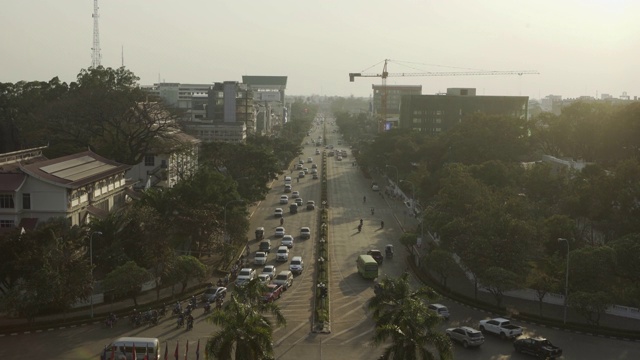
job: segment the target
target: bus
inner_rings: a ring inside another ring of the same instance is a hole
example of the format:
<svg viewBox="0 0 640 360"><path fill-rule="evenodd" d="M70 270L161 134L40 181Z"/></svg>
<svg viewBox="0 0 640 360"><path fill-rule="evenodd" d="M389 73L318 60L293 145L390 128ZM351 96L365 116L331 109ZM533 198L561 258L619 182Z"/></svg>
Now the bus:
<svg viewBox="0 0 640 360"><path fill-rule="evenodd" d="M360 255L357 260L357 268L362 277L366 279L374 279L378 277L378 263L374 260L372 256L368 255Z"/></svg>

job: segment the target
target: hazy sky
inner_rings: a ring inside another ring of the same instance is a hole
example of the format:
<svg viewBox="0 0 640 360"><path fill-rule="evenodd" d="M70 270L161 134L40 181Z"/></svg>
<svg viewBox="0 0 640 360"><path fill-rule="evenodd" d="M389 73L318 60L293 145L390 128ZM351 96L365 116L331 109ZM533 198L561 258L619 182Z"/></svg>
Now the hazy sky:
<svg viewBox="0 0 640 360"><path fill-rule="evenodd" d="M536 98L554 94L570 97L607 93L617 97L625 91L632 96L640 96L640 1L634 0L387 0L100 0L100 41L103 67L121 67L123 47L125 66L136 74L143 85L159 82L204 83L241 80L242 75L288 75L287 93L293 95L370 96L372 84L381 84L381 78L360 78L350 84L347 73L363 71L380 73L384 58L400 61L390 63L389 72L419 72L480 70L538 70L542 75L451 77L389 77L388 84L423 85L423 95L444 91L449 87L476 87L479 95L525 95ZM0 15L0 82L47 81L56 76L67 82L74 81L79 71L90 66L93 34L93 0L2 0Z"/></svg>

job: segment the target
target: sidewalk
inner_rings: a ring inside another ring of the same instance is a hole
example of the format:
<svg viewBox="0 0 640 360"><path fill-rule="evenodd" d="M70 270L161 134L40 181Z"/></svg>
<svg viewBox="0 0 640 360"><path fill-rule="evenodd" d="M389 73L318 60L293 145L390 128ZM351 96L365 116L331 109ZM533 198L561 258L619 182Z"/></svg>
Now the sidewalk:
<svg viewBox="0 0 640 360"><path fill-rule="evenodd" d="M555 319L562 321L564 309L563 304L542 302L542 310L540 310L539 302L511 296L505 294L502 304L511 314L524 313L535 315L539 315L541 311L544 317ZM416 219L408 214L408 209L400 198L394 199L387 196L384 196L386 202L394 212L394 216L403 231L420 231L420 224ZM474 298L474 285L465 275L461 268L455 272L447 279L447 286L452 292L460 294L470 298ZM640 320L603 313L600 319L600 326L609 328L636 331L640 330ZM587 324L586 320L579 314L570 308L567 308L567 323ZM496 304L493 294L478 290L478 299L490 304ZM379 184L387 184L386 178L378 175L373 177L377 180ZM427 228L425 228L425 238L429 239L430 235ZM437 275L432 274L433 279L438 279ZM426 246L422 246L421 250L426 251Z"/></svg>

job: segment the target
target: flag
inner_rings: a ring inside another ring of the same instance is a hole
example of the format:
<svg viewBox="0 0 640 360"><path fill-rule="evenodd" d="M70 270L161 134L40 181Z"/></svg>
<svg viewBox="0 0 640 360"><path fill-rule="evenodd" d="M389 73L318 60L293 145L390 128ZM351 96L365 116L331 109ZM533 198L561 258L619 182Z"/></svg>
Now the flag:
<svg viewBox="0 0 640 360"><path fill-rule="evenodd" d="M165 343L165 351L164 355L163 360L168 360L168 343L169 342Z"/></svg>
<svg viewBox="0 0 640 360"><path fill-rule="evenodd" d="M200 356L199 350L200 340L198 339L196 351L196 360L199 360L199 354Z"/></svg>
<svg viewBox="0 0 640 360"><path fill-rule="evenodd" d="M115 360L115 356L116 346L113 346L112 349L111 356L110 360Z"/></svg>
<svg viewBox="0 0 640 360"><path fill-rule="evenodd" d="M186 347L185 352L184 360L188 360L188 342L187 340L185 347Z"/></svg>
<svg viewBox="0 0 640 360"><path fill-rule="evenodd" d="M136 349L135 343L133 343L132 358L134 360L138 359L137 358Z"/></svg>
<svg viewBox="0 0 640 360"><path fill-rule="evenodd" d="M176 348L174 354L174 356L175 360L179 360L179 339L176 344Z"/></svg>
<svg viewBox="0 0 640 360"><path fill-rule="evenodd" d="M145 347L145 355L143 359L144 360L149 360L148 355L148 343Z"/></svg>

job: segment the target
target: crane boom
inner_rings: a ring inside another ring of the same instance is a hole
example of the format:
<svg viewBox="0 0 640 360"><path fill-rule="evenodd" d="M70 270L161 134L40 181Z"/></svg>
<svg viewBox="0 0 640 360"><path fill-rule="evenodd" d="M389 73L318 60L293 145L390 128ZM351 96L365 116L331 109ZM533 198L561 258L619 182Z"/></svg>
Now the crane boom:
<svg viewBox="0 0 640 360"><path fill-rule="evenodd" d="M378 126L379 132L382 132L385 121L387 117L387 104L386 81L387 77L409 77L432 76L480 76L503 75L530 75L539 74L539 72L535 70L524 70L502 71L484 71L480 70L455 72L455 71L446 72L402 73L389 73L387 70L389 59L385 59L382 73L369 73L363 72L353 73L349 73L349 78L350 82L354 82L356 77L377 77L382 79L381 110L381 118L379 121Z"/></svg>

